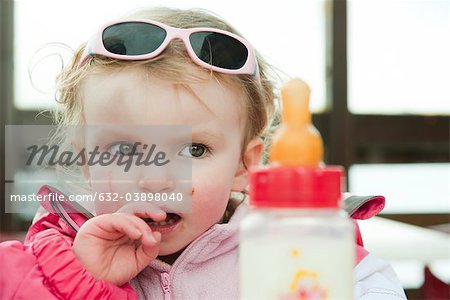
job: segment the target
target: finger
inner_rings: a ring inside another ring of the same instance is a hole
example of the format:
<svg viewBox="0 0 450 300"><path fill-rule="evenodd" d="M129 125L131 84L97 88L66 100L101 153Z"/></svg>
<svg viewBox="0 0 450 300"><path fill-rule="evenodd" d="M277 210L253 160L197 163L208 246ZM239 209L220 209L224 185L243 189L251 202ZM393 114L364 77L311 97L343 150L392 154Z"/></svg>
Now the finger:
<svg viewBox="0 0 450 300"><path fill-rule="evenodd" d="M158 206L148 202L132 202L134 203L129 203L121 207L117 212L120 213L127 213L135 215L141 218L150 218L156 222L163 221L166 217L167 213Z"/></svg>
<svg viewBox="0 0 450 300"><path fill-rule="evenodd" d="M142 227L138 225L125 215L115 214L110 215L104 215L100 216L96 223L99 229L103 231L107 234L121 233L126 235L132 239L140 239L145 232Z"/></svg>
<svg viewBox="0 0 450 300"><path fill-rule="evenodd" d="M161 238L160 232L155 232L153 233L149 232L143 236L141 245L137 248L136 253L137 264L141 270L157 257L159 252L159 245Z"/></svg>
<svg viewBox="0 0 450 300"><path fill-rule="evenodd" d="M150 247L157 245L159 245L159 244L161 240L161 234L158 232L153 232L150 230L145 234L144 234L142 238L142 242L145 246Z"/></svg>
<svg viewBox="0 0 450 300"><path fill-rule="evenodd" d="M139 229L140 232L144 235L147 233L152 233L152 231L150 227L144 220L139 217L138 216L126 213L120 213L121 216L128 219L131 223L132 222L135 227Z"/></svg>
<svg viewBox="0 0 450 300"><path fill-rule="evenodd" d="M154 233L153 231L153 235L157 242L158 243L162 242L161 241L162 236L160 232L155 231Z"/></svg>

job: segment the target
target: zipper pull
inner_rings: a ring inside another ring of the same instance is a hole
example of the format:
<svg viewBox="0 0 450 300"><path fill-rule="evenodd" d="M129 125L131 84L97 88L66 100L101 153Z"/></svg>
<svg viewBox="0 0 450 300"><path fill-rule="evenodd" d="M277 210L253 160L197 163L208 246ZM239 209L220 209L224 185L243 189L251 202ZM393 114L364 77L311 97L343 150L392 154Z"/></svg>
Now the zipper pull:
<svg viewBox="0 0 450 300"><path fill-rule="evenodd" d="M167 272L163 272L162 274L161 272L161 286L163 290L165 300L169 300L171 299L170 282L170 277L168 273Z"/></svg>

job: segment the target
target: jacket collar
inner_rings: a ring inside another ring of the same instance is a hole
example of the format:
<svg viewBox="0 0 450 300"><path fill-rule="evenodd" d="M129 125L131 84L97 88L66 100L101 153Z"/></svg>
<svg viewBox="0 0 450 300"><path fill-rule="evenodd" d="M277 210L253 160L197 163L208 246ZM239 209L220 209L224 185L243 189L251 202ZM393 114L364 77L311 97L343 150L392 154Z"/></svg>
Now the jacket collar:
<svg viewBox="0 0 450 300"><path fill-rule="evenodd" d="M199 264L205 261L238 248L239 240L239 236L238 234L239 226L244 217L248 214L249 208L247 204L241 202L237 207L234 213L228 223L218 224L213 225L210 229L205 232L189 244L187 248L182 252L172 266L158 259L156 259L149 264L149 268L162 272L168 272L172 269L181 265L191 264ZM146 270L142 271L145 273Z"/></svg>

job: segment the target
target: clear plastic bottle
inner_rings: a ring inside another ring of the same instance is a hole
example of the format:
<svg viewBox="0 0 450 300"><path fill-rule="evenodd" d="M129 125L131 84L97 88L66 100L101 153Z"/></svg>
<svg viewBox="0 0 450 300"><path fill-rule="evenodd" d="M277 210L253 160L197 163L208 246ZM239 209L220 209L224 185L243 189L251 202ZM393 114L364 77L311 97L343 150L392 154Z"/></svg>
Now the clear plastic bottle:
<svg viewBox="0 0 450 300"><path fill-rule="evenodd" d="M240 228L240 265L241 299L304 299L340 299L353 299L353 268L355 260L355 237L353 224L338 206L340 195L339 178L342 173L338 167L328 167L324 169L304 169L299 177L299 169L271 168L257 171L252 175L251 212L243 221ZM335 181L335 195L316 192L308 195L292 189L293 194L297 193L299 198L289 198L288 193L280 193L279 188L288 188L286 184L280 184L280 172L285 174L291 172L291 182L301 183L302 191L306 193L305 183L314 179ZM266 187L274 183L277 188ZM330 197L327 202L324 197Z"/></svg>
<svg viewBox="0 0 450 300"><path fill-rule="evenodd" d="M321 300L353 300L353 269L355 261L355 230L352 222L340 207L344 174L343 168L338 166L325 166L321 163L323 151L323 145L319 132L313 127L309 110L309 88L302 80L292 80L282 88L281 96L283 107L282 113L283 123L275 135L271 148L269 166L255 169L250 174L250 197L251 211L240 225L240 293L242 299Z"/></svg>

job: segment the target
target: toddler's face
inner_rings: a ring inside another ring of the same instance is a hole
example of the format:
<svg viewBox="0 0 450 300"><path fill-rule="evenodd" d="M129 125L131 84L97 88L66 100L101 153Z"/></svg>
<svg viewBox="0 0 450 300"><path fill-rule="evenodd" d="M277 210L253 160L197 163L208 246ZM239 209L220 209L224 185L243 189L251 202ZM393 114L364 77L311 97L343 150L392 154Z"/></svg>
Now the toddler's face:
<svg viewBox="0 0 450 300"><path fill-rule="evenodd" d="M106 124L111 125L184 125L192 127L192 140L178 154L180 160L189 160L192 164L192 188L189 192L192 196L192 213L169 214L172 223L161 230L153 223L152 228L162 233L162 240L160 248L160 255L167 255L179 251L220 220L224 213L231 191L241 191L245 186L238 177L242 177L243 167L240 156L242 131L244 121L241 95L238 91L220 84L213 79L208 82L190 85L191 91L183 87L148 75L138 68L129 68L119 72L106 72L89 76L85 81L82 89L84 116L86 125ZM92 183L92 191L123 194L128 193L170 192L175 182L167 178L157 184L151 180L152 167L139 167L124 173L124 168L115 165L106 167L92 166L85 171ZM125 205L127 201L123 200L96 207L98 213L111 213ZM123 137L112 137L117 140L109 143L112 152L128 149ZM159 201L159 205L163 210L167 209ZM152 145L152 141L140 141Z"/></svg>

